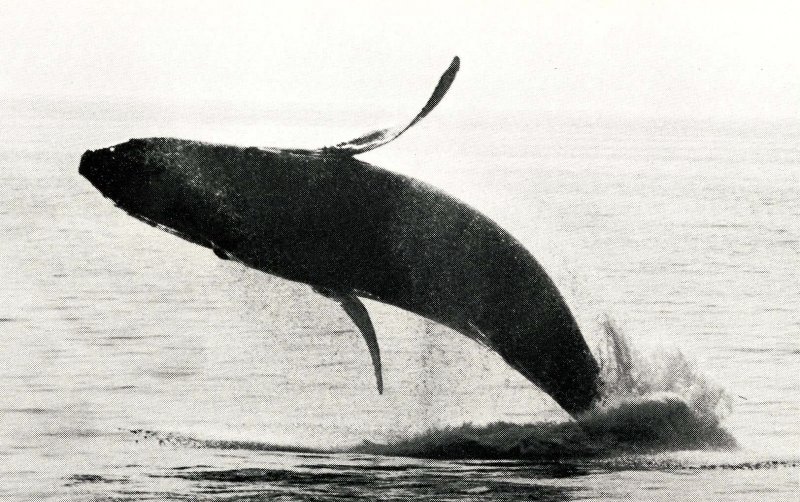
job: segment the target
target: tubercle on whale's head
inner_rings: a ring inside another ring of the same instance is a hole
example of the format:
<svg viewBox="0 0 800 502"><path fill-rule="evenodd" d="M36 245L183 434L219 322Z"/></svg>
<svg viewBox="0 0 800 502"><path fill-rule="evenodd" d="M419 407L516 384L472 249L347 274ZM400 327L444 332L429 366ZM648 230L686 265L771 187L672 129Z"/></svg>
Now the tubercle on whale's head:
<svg viewBox="0 0 800 502"><path fill-rule="evenodd" d="M128 213L152 225L160 227L189 241L208 246L211 238L207 232L221 212L214 205L219 203L219 197L208 197L207 191L220 192L214 185L220 181L214 178L214 173L207 173L185 150L194 143L170 138L152 138L148 139L133 139L110 147L86 151L82 156L79 167L79 173L94 185L102 194Z"/></svg>

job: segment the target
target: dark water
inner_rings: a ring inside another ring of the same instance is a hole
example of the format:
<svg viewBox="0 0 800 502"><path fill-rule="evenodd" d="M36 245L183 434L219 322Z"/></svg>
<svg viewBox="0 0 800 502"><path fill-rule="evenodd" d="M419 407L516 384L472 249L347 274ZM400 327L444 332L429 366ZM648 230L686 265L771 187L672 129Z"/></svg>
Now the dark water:
<svg viewBox="0 0 800 502"><path fill-rule="evenodd" d="M490 215L533 251L565 295L613 384L604 408L576 423L497 357L456 333L392 308L368 301L383 352L386 393L378 397L364 342L335 304L292 284L216 259L212 254L141 224L113 207L76 173L81 151L142 136L167 135L271 146L314 146L349 137L376 125L374 117L342 117L337 111L245 110L215 106L177 109L166 106L36 100L0 103L0 225L4 237L0 250L0 497L16 500L306 500L348 498L459 500L674 500L701 495L710 500L797 500L800 450L799 241L800 131L795 123L728 124L559 117L475 117L428 125L364 159L434 183Z"/></svg>

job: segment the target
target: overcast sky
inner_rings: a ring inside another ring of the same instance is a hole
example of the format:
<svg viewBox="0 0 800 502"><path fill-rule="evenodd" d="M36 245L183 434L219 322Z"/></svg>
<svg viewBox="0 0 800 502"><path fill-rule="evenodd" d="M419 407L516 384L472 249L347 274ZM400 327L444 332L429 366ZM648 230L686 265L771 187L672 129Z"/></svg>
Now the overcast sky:
<svg viewBox="0 0 800 502"><path fill-rule="evenodd" d="M654 116L796 118L800 109L800 8L777 2L449 2L282 2L270 5L263 2L14 2L0 0L0 96L109 96L119 98L174 100L231 100L268 105L272 102L344 103L390 100L414 88L413 101L423 100L454 54L462 57L462 71L452 92L459 95L449 106L466 108L526 109Z"/></svg>

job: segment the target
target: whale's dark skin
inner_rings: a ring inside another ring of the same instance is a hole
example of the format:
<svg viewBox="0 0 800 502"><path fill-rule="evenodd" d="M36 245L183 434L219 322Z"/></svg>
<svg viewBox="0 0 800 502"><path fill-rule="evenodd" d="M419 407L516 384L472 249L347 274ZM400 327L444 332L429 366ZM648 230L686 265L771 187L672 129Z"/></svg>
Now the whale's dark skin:
<svg viewBox="0 0 800 502"><path fill-rule="evenodd" d="M390 304L450 327L499 353L506 362L551 396L572 416L589 409L600 395L599 370L564 299L540 265L517 240L481 213L424 183L368 164L352 157L357 151L326 149L314 151L226 146L172 138L134 139L109 148L84 153L79 172L127 213L214 251L219 256L289 280L304 283L339 301L367 338L382 391L379 353L371 324L358 296Z"/></svg>

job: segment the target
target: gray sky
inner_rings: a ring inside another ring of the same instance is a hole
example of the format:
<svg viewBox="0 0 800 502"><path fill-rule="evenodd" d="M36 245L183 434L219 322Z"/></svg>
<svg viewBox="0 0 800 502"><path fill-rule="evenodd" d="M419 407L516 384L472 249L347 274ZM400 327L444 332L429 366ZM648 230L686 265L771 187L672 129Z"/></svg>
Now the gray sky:
<svg viewBox="0 0 800 502"><path fill-rule="evenodd" d="M125 98L193 101L230 100L268 105L272 102L341 103L380 102L415 92L409 102L423 102L438 76L455 53L462 57L462 72L452 92L460 95L449 106L466 109L514 109L650 116L796 118L800 109L800 65L798 61L800 7L778 2L433 2L282 2L270 5L264 2L75 2L0 2L0 96L30 95L107 96Z"/></svg>

